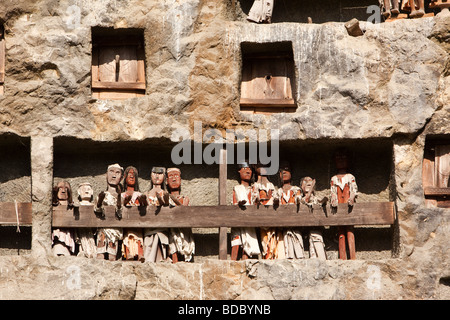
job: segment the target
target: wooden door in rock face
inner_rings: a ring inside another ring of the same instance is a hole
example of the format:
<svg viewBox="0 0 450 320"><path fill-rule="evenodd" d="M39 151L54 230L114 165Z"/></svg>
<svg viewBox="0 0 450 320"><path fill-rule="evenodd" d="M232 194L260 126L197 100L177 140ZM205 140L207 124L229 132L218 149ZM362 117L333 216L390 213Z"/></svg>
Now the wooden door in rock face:
<svg viewBox="0 0 450 320"><path fill-rule="evenodd" d="M444 188L449 187L450 160L450 144L446 145L437 145L435 151L436 159L435 157L436 167L435 173L436 179L436 183L438 188Z"/></svg>
<svg viewBox="0 0 450 320"><path fill-rule="evenodd" d="M450 165L450 141L436 141L426 145L424 153L423 168L422 172L424 193L425 195L425 202L427 207L437 207L450 208L450 187L449 183Z"/></svg>
<svg viewBox="0 0 450 320"><path fill-rule="evenodd" d="M283 112L285 108L291 108L296 106L293 97L292 85L294 77L294 73L293 60L287 55L276 55L268 56L263 54L258 56L250 56L244 57L242 73L241 92L240 106L242 110L246 110L255 111L269 109L273 111Z"/></svg>
<svg viewBox="0 0 450 320"><path fill-rule="evenodd" d="M114 100L131 98L145 95L145 76L144 53L141 45L103 45L93 48L92 83L93 97L99 99L110 99Z"/></svg>

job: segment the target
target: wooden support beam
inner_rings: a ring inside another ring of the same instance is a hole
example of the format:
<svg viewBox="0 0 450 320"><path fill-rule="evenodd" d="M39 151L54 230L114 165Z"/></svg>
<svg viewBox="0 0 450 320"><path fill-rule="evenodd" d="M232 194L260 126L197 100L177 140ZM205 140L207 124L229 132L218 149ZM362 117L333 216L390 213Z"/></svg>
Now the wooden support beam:
<svg viewBox="0 0 450 320"><path fill-rule="evenodd" d="M430 207L446 208L450 208L450 187L425 187L424 189L424 193L426 200L430 205Z"/></svg>
<svg viewBox="0 0 450 320"><path fill-rule="evenodd" d="M340 204L336 214L331 213L329 207L314 206L312 213L306 205L284 205L277 208L260 206L247 206L243 209L230 205L208 206L181 206L172 208L166 207L147 207L141 208L135 207L123 208L123 217L120 221L115 218L115 208L111 206L105 206L105 219L100 219L94 214L93 206L82 206L78 208L68 210L64 207L56 207L53 211L53 227L116 227L133 228L202 227L209 228L232 227L279 227L308 226L371 225L392 225L395 220L394 202L369 202L367 203L357 203L349 214L347 204Z"/></svg>
<svg viewBox="0 0 450 320"><path fill-rule="evenodd" d="M287 107L296 107L295 101L292 99L257 99L241 98L240 101L240 106L243 107L278 107L282 108Z"/></svg>
<svg viewBox="0 0 450 320"><path fill-rule="evenodd" d="M15 202L0 202L0 225L17 225L17 218L15 206ZM31 202L19 202L17 203L19 226L31 226L32 222L32 206Z"/></svg>
<svg viewBox="0 0 450 320"><path fill-rule="evenodd" d="M227 154L226 149L221 149L220 152L219 177L219 205L223 206L227 204ZM219 227L219 260L226 260L227 258L228 245L227 240L227 227L226 226L222 227Z"/></svg>
<svg viewBox="0 0 450 320"><path fill-rule="evenodd" d="M425 196L438 196L436 197L449 196L450 198L450 187L440 187L442 188L436 187L426 187L425 186L424 191Z"/></svg>
<svg viewBox="0 0 450 320"><path fill-rule="evenodd" d="M117 89L129 90L133 89L140 90L145 90L146 88L145 82L109 82L92 80L92 88L95 89Z"/></svg>

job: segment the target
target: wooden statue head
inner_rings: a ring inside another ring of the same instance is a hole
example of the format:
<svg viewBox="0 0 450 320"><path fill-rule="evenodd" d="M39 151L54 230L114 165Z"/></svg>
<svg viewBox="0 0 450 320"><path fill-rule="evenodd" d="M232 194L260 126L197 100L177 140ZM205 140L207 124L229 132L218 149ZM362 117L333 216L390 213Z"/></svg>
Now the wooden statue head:
<svg viewBox="0 0 450 320"><path fill-rule="evenodd" d="M167 171L167 184L169 191L174 190L179 190L181 187L181 170L177 168L168 168Z"/></svg>
<svg viewBox="0 0 450 320"><path fill-rule="evenodd" d="M292 171L290 165L287 161L284 161L280 163L279 172L279 177L282 184L290 182L292 178Z"/></svg>
<svg viewBox="0 0 450 320"><path fill-rule="evenodd" d="M62 180L54 187L53 192L53 205L72 205L73 203L72 194L72 190L69 182Z"/></svg>
<svg viewBox="0 0 450 320"><path fill-rule="evenodd" d="M108 166L107 172L106 177L107 175L107 184L110 186L114 186L114 187L120 184L121 179L122 181L123 173L123 169L118 163Z"/></svg>
<svg viewBox="0 0 450 320"><path fill-rule="evenodd" d="M165 177L165 173L166 171L164 167L153 167L151 173L151 188L158 185L162 187L162 189L165 189L166 180Z"/></svg>
<svg viewBox="0 0 450 320"><path fill-rule="evenodd" d="M315 180L312 178L308 176L307 177L303 177L300 182L300 186L303 192L303 194L307 194L309 192L314 193L315 187Z"/></svg>
<svg viewBox="0 0 450 320"><path fill-rule="evenodd" d="M92 202L93 200L93 189L90 183L89 182L85 182L80 184L77 190L78 196L79 199L85 202Z"/></svg>
<svg viewBox="0 0 450 320"><path fill-rule="evenodd" d="M127 190L128 187L133 187L135 191L139 191L138 175L138 171L135 167L131 166L130 166L126 168L123 177L124 175L124 183L123 181L124 186L124 190Z"/></svg>
<svg viewBox="0 0 450 320"><path fill-rule="evenodd" d="M253 174L253 171L251 167L248 163L248 162L243 161L239 166L239 170L238 170L241 182L242 181L250 182L252 178Z"/></svg>

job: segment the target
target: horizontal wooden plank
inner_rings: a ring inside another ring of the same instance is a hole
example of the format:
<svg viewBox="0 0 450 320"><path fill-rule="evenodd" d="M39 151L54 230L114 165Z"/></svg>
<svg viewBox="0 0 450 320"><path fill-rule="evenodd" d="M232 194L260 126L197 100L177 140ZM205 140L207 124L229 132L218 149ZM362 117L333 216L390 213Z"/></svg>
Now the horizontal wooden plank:
<svg viewBox="0 0 450 320"><path fill-rule="evenodd" d="M435 187L425 187L424 190L424 194L427 196L450 196L450 187L439 188Z"/></svg>
<svg viewBox="0 0 450 320"><path fill-rule="evenodd" d="M92 88L103 89L125 89L123 90L134 89L145 90L146 88L145 82L108 82L92 80Z"/></svg>
<svg viewBox="0 0 450 320"><path fill-rule="evenodd" d="M17 218L15 206L15 202L0 202L0 225L17 225ZM31 202L18 202L17 205L19 221L19 225L32 225L32 206Z"/></svg>
<svg viewBox="0 0 450 320"><path fill-rule="evenodd" d="M437 203L437 207L440 208L450 208L450 199L446 200L438 200Z"/></svg>
<svg viewBox="0 0 450 320"><path fill-rule="evenodd" d="M312 212L304 205L287 205L276 208L260 206L248 206L242 209L236 206L184 206L171 208L167 207L144 207L140 209L136 207L123 208L122 219L118 220L115 216L115 207L105 206L105 218L101 219L94 214L92 206L85 206L68 210L64 207L54 207L52 226L57 227L131 227L135 228L172 227L276 227L299 226L325 226L348 225L393 225L395 218L393 202L372 202L370 203L357 203L349 214L347 205L341 204L335 214L331 213L329 207L315 206Z"/></svg>
<svg viewBox="0 0 450 320"><path fill-rule="evenodd" d="M244 107L263 107L267 106L274 107L296 107L295 101L292 99L257 99L241 98L240 101L240 105Z"/></svg>

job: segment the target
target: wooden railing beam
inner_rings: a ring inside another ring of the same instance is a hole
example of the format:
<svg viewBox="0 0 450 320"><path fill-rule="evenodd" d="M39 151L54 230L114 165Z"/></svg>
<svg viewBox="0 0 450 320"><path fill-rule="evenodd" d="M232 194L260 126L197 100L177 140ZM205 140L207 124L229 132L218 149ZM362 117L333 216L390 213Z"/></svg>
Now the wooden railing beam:
<svg viewBox="0 0 450 320"><path fill-rule="evenodd" d="M329 207L314 206L312 213L306 205L284 205L277 208L260 206L247 206L243 209L230 205L208 206L152 207L137 208L137 207L123 208L123 218L119 221L115 216L115 208L111 206L105 206L105 219L100 219L94 214L93 206L85 206L68 210L64 207L55 207L53 213L53 227L108 227L141 228L199 227L211 228L230 227L279 227L306 226L373 225L391 225L395 222L394 202L372 202L368 203L356 203L350 214L346 204L340 204L336 213L332 213Z"/></svg>
<svg viewBox="0 0 450 320"><path fill-rule="evenodd" d="M16 211L16 202L0 202L0 225L15 225L19 224L21 226L31 226L32 222L32 202L17 202L17 214Z"/></svg>

